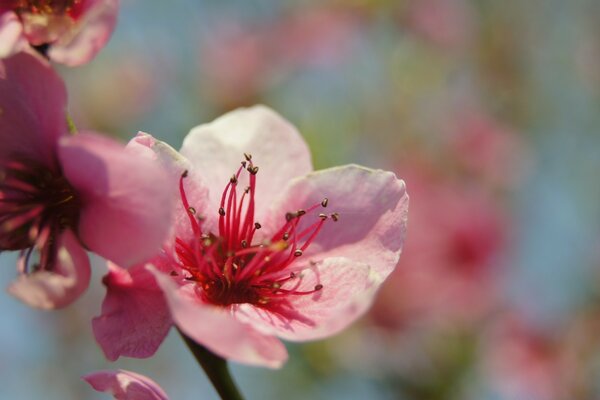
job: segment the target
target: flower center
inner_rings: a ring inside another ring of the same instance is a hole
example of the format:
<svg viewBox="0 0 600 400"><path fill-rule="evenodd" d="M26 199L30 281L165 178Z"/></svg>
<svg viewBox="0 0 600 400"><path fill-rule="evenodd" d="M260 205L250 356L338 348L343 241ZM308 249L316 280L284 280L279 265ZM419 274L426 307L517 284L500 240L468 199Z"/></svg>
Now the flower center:
<svg viewBox="0 0 600 400"><path fill-rule="evenodd" d="M61 15L68 14L75 18L81 11L83 0L9 0L7 1L3 0L1 8L11 9L20 15L25 13L43 15Z"/></svg>
<svg viewBox="0 0 600 400"><path fill-rule="evenodd" d="M56 251L55 244L57 235L67 228L75 228L79 219L80 201L75 191L63 176L47 167L30 160L13 159L0 165L0 251L9 250L21 250L27 267L31 253L36 248L40 250L40 261L36 268L51 269L55 260Z"/></svg>
<svg viewBox="0 0 600 400"><path fill-rule="evenodd" d="M259 168L253 164L251 156L245 155L246 159L236 173L231 177L222 194L219 211L218 234L202 232L203 217L196 215L195 209L190 206L186 197L183 182L187 172L182 175L180 182L180 192L183 204L187 212L194 235L193 240L187 242L179 238L175 239L175 250L179 266L183 270L185 279L197 283L199 294L207 301L217 305L226 306L234 304L247 303L263 307L276 305L280 308L286 305L286 297L312 294L324 288L321 284L317 284L310 290L299 290L303 277L299 272L301 268L295 265L297 259L303 255L328 220L337 221L338 213L328 214L320 213L316 210L327 206L327 199L308 208L286 213L284 221L280 227L268 240L256 241L255 235L262 225L254 220L256 179ZM248 172L249 185L238 193L239 175L244 171ZM300 224L301 220L310 219L308 224Z"/></svg>

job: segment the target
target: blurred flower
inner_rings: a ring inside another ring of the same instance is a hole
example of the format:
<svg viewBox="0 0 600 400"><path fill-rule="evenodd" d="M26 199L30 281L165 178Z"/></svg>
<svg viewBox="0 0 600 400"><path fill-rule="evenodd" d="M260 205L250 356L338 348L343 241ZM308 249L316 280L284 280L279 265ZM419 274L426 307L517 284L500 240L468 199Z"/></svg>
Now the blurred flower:
<svg viewBox="0 0 600 400"><path fill-rule="evenodd" d="M200 84L203 96L209 96L212 102L222 109L227 110L256 103L270 89L293 73L304 68L317 67L333 67L339 64L350 51L360 21L352 12L341 7L322 6L312 7L301 7L278 19L264 21L260 24L252 24L239 20L225 20L218 23L211 34L202 43L199 56L199 64L202 75Z"/></svg>
<svg viewBox="0 0 600 400"><path fill-rule="evenodd" d="M411 187L412 204L411 215L411 230L400 265L383 286L370 315L376 324L393 329L425 323L443 324L473 321L481 316L494 302L495 294L494 280L497 271L493 267L503 247L507 228L503 213L499 207L485 191L446 177L441 177L420 162L415 161L400 169Z"/></svg>
<svg viewBox="0 0 600 400"><path fill-rule="evenodd" d="M92 386L96 391L103 392L107 392L113 395L116 400L168 400L168 397L156 382L146 377L136 373L124 370L117 370L115 371L98 371L81 377Z"/></svg>
<svg viewBox="0 0 600 400"><path fill-rule="evenodd" d="M514 186L522 176L526 168L526 162L527 156L525 146L520 137L506 127L483 112L472 109L466 112L462 112L452 125L449 146L454 150L457 159L462 166L479 179L505 188Z"/></svg>
<svg viewBox="0 0 600 400"><path fill-rule="evenodd" d="M287 359L286 350L278 338L300 341L322 338L339 332L367 309L377 288L395 267L402 247L406 225L408 200L403 182L392 173L349 165L313 173L308 149L295 128L265 106L230 112L212 123L194 128L185 140L180 154L148 136L138 136L138 145L150 147L171 164L174 178L178 176L182 204L178 207L173 239L152 262L151 270L166 299L163 307L183 333L222 357L249 364L278 367ZM171 326L169 318L157 305L161 292L148 285L151 275L142 267L126 270L113 267L105 279L108 290L101 315L93 321L96 338L110 359L116 359L119 355L150 356ZM333 206L334 213L324 213L328 206Z"/></svg>
<svg viewBox="0 0 600 400"><path fill-rule="evenodd" d="M0 63L0 134L3 145L0 152L0 251L20 249L19 278L9 288L9 292L33 307L54 308L65 306L75 300L87 286L90 278L89 261L84 249L90 249L107 258L125 265L136 263L155 253L166 235L169 221L171 196L161 189L166 177L160 166L113 141L93 133L69 135L66 114L66 90L60 78L46 63L31 55L22 53ZM39 250L39 262L34 262L32 255Z"/></svg>
<svg viewBox="0 0 600 400"><path fill-rule="evenodd" d="M32 47L47 55L51 60L71 66L84 64L92 59L108 41L116 23L119 0L0 0L0 54L1 59Z"/></svg>
<svg viewBox="0 0 600 400"><path fill-rule="evenodd" d="M225 21L216 27L214 34L209 35L201 49L199 63L203 73L202 92L223 109L231 109L242 105L253 104L267 85L267 80L272 66L271 43L272 38L264 30L242 24L238 21L233 22Z"/></svg>
<svg viewBox="0 0 600 400"><path fill-rule="evenodd" d="M457 49L464 48L473 34L473 21L470 8L469 3L464 0L416 0L408 2L407 9L408 24L412 30L425 39L442 48L453 49Z"/></svg>
<svg viewBox="0 0 600 400"><path fill-rule="evenodd" d="M536 323L517 311L507 312L494 319L484 333L481 348L479 367L485 382L489 390L507 400L557 400L571 398L591 399L598 398L600 391L595 383L598 371L597 362L600 352L598 313L597 307L573 316L567 324L550 328Z"/></svg>

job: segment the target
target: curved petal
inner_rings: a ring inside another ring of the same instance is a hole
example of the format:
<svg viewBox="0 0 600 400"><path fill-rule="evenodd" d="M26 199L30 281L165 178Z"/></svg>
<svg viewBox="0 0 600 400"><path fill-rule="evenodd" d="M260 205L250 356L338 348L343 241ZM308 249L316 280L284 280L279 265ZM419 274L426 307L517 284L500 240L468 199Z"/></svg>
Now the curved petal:
<svg viewBox="0 0 600 400"><path fill-rule="evenodd" d="M97 253L118 264L127 267L144 260L159 252L161 244L168 234L175 193L164 190L168 183L168 177L160 164L145 157L136 156L135 152L126 149L116 142L102 136L87 133L62 138L59 147L59 156L66 177L81 197L83 202L79 225L79 234L84 244Z"/></svg>
<svg viewBox="0 0 600 400"><path fill-rule="evenodd" d="M182 155L166 143L156 139L148 133L139 132L127 145L127 148L137 153L142 156L161 162L169 177L168 189L163 190L178 194L180 190L179 186L182 173L187 170L187 176L183 181L186 198L192 208L193 207L198 215L205 215L208 207L208 190L202 179L198 171L192 169L188 160ZM190 238L193 233L188 214L184 208L180 196L176 196L175 207L173 214L173 221L171 224L173 231L169 237L175 236L182 239ZM164 245L166 249L170 248L171 242Z"/></svg>
<svg viewBox="0 0 600 400"><path fill-rule="evenodd" d="M0 59L9 57L25 49L27 45L27 42L23 34L23 27L17 15L13 12L4 12L0 11Z"/></svg>
<svg viewBox="0 0 600 400"><path fill-rule="evenodd" d="M266 224L268 228L281 226L286 212L302 209L321 203L324 198L328 198L327 208L320 207L302 217L298 230L300 232L318 220L318 213L337 213L339 217L336 223L330 217L301 258L316 261L323 260L329 257L343 257L369 265L384 279L396 266L402 249L407 225L408 198L403 181L396 178L394 173L370 169L354 165L349 165L316 172L293 181L274 205L269 213L270 218Z"/></svg>
<svg viewBox="0 0 600 400"><path fill-rule="evenodd" d="M208 124L201 125L191 130L183 142L181 152L199 172L204 178L210 194L210 209L215 211L207 216L216 220L221 195L232 174L236 172L246 153L251 154L255 163L259 168L257 179L256 200L257 207L256 214L257 221L263 221L267 207L278 195L282 189L292 178L306 174L312 170L310 154L306 144L296 129L287 121L266 106L256 106L251 108L234 110ZM247 174L241 174L240 187L247 186Z"/></svg>
<svg viewBox="0 0 600 400"><path fill-rule="evenodd" d="M82 377L82 379L89 383L96 391L110 393L118 400L169 400L166 394L157 383L147 377L130 371L122 370L111 371L106 370L91 373Z"/></svg>
<svg viewBox="0 0 600 400"><path fill-rule="evenodd" d="M20 156L27 156L51 166L55 161L54 155L58 138L68 132L65 110L67 98L65 86L62 80L52 69L49 65L36 57L27 53L20 53L4 60L0 60L0 143L0 160L16 154Z"/></svg>
<svg viewBox="0 0 600 400"><path fill-rule="evenodd" d="M105 355L111 362L122 356L145 358L152 356L156 351L168 333L172 323L166 301L152 274L141 265L126 270L108 262L109 273L102 279L107 288L107 293L102 305L102 314L92 320L94 335Z"/></svg>
<svg viewBox="0 0 600 400"><path fill-rule="evenodd" d="M371 304L381 279L373 270L366 265L343 258L329 258L318 264L301 272L302 282L296 290L303 291L312 291L317 284L323 285L322 289L310 295L287 296L288 303L278 307L277 303L273 303L266 309L247 304L240 305L235 315L242 321L253 324L259 330L272 333L283 339L295 341L304 341L322 338L333 335L344 329L366 311Z"/></svg>
<svg viewBox="0 0 600 400"><path fill-rule="evenodd" d="M92 4L78 22L76 28L69 31L58 39L51 47L48 54L51 60L70 66L78 66L86 63L92 59L106 44L109 41L116 24L119 5L119 0L93 0Z"/></svg>
<svg viewBox="0 0 600 400"><path fill-rule="evenodd" d="M60 236L57 254L57 262L53 271L39 271L28 275L23 274L7 288L9 293L30 306L42 309L53 309L65 307L77 299L88 287L91 274L88 256L72 232L68 229Z"/></svg>
<svg viewBox="0 0 600 400"><path fill-rule="evenodd" d="M193 285L179 286L168 276L149 266L155 275L158 282L166 296L173 319L180 330L193 340L206 347L221 357L245 364L263 366L271 368L279 368L287 358L287 352L283 344L274 336L262 334L249 325L240 322L234 318L229 309L210 305L201 302L194 291Z"/></svg>

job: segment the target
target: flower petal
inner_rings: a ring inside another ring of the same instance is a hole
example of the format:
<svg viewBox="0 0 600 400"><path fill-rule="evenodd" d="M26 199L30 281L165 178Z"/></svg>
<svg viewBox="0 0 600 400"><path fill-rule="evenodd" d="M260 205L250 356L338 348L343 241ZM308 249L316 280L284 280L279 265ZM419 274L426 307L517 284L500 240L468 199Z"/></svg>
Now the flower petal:
<svg viewBox="0 0 600 400"><path fill-rule="evenodd" d="M136 156L135 152L126 149L116 142L102 136L87 133L80 134L63 138L60 142L59 153L65 176L82 198L83 204L80 217L79 232L81 239L90 249L122 266L127 267L137 263L157 253L163 241L168 234L175 193L164 190L168 183L168 178L161 165L145 157Z"/></svg>
<svg viewBox="0 0 600 400"><path fill-rule="evenodd" d="M180 180L184 171L187 171L187 176L184 180L184 190L190 206L194 208L198 215L205 215L208 207L208 192L207 187L203 183L202 177L199 171L193 170L188 160L166 143L156 139L147 133L140 132L127 145L128 149L141 155L161 162L169 176L168 188L162 189L169 192L179 193ZM188 214L184 209L182 201L180 199L176 203L171 226L174 233L168 237L177 237L181 239L191 238L193 233ZM168 243L164 247L167 251L173 243Z"/></svg>
<svg viewBox="0 0 600 400"><path fill-rule="evenodd" d="M114 361L121 356L144 358L152 356L156 351L168 333L172 323L167 305L161 290L156 283L154 276L141 265L126 270L108 262L109 273L102 279L107 288L107 293L102 305L102 314L92 320L94 335L108 360Z"/></svg>
<svg viewBox="0 0 600 400"><path fill-rule="evenodd" d="M166 393L160 388L158 384L149 378L133 372L124 370L120 370L112 371L106 370L91 373L82 377L82 379L89 383L96 391L103 392L107 392L113 395L116 400L168 400Z"/></svg>
<svg viewBox="0 0 600 400"><path fill-rule="evenodd" d="M276 337L260 333L250 325L239 322L227 308L202 303L195 293L193 284L179 287L171 277L158 271L154 267L149 267L156 277L158 283L165 293L173 319L180 330L193 340L220 356L241 363L275 368L279 368L287 358L287 352L284 346Z"/></svg>
<svg viewBox="0 0 600 400"><path fill-rule="evenodd" d="M92 59L106 44L110 38L116 24L119 5L119 0L92 0L90 6L74 29L69 31L52 44L48 54L51 60L70 66L78 66L86 63Z"/></svg>
<svg viewBox="0 0 600 400"><path fill-rule="evenodd" d="M23 34L23 27L17 15L13 12L4 12L0 11L0 58L7 58L21 51L26 48L27 42Z"/></svg>
<svg viewBox="0 0 600 400"><path fill-rule="evenodd" d="M70 230L66 230L58 240L57 260L53 271L40 271L21 275L8 288L9 293L30 306L42 309L53 309L65 307L77 299L88 287L91 273L88 256L74 235Z"/></svg>
<svg viewBox="0 0 600 400"><path fill-rule="evenodd" d="M27 156L51 166L55 162L54 155L58 138L68 132L65 110L67 98L65 86L61 79L48 64L34 56L26 53L20 53L4 60L0 60L0 143L0 159L4 159L15 154L22 156Z"/></svg>
<svg viewBox="0 0 600 400"><path fill-rule="evenodd" d="M370 169L354 165L349 165L315 172L304 177L294 180L274 205L269 213L270 218L266 224L267 229L281 226L286 212L305 208L320 203L324 198L328 198L328 205L302 217L298 230L300 232L319 219L317 213L339 213L339 218L336 223L330 218L326 221L321 230L301 258L317 261L332 257L343 257L369 265L379 274L383 281L395 267L401 253L406 230L408 206L408 198L403 181L396 178L394 173Z"/></svg>
<svg viewBox="0 0 600 400"><path fill-rule="evenodd" d="M184 140L181 152L202 175L209 189L210 197L210 209L215 211L207 217L216 219L221 195L232 174L236 172L245 153L251 154L255 163L260 168L257 179L256 200L256 219L262 222L268 206L290 179L312 171L310 154L306 144L296 129L287 121L266 106L256 106L251 108L236 110L225 115L208 124L201 125L193 129ZM246 187L246 173L240 178L240 187Z"/></svg>
<svg viewBox="0 0 600 400"><path fill-rule="evenodd" d="M322 285L322 289L310 295L290 295L286 299L290 303L279 310L275 303L266 308L261 308L248 304L239 305L236 315L240 320L251 323L259 330L272 333L283 339L295 341L313 340L333 335L344 329L366 311L371 304L381 278L369 266L343 258L328 258L322 262L301 272L302 282L296 290L301 291L312 291L318 284Z"/></svg>

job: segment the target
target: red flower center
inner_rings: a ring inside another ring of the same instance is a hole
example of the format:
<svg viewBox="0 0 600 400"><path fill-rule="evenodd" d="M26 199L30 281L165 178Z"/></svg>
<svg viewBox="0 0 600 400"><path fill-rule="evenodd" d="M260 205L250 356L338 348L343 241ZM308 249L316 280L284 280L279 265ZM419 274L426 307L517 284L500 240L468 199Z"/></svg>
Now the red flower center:
<svg viewBox="0 0 600 400"><path fill-rule="evenodd" d="M55 15L68 15L75 19L80 15L83 9L84 0L0 0L0 11L11 10L19 14L27 13L32 14Z"/></svg>
<svg viewBox="0 0 600 400"><path fill-rule="evenodd" d="M51 269L56 255L56 248L55 244L57 235L67 228L75 228L79 219L80 202L76 192L62 175L41 164L28 160L13 159L0 166L0 251L9 250L21 250L25 258L25 268L29 263L29 258L35 248L40 249L40 257L39 264L34 268Z"/></svg>
<svg viewBox="0 0 600 400"><path fill-rule="evenodd" d="M304 209L286 213L283 225L268 239L257 242L255 235L262 225L255 221L255 200L256 178L259 168L253 164L250 155L245 155L246 159L236 173L230 179L223 192L218 212L219 216L218 234L202 232L202 217L196 215L195 209L190 206L186 197L183 182L188 173L183 173L180 183L180 194L194 233L194 238L190 243L176 237L175 250L179 265L184 272L185 278L198 284L198 292L208 302L223 306L242 303L248 303L262 307L269 306L285 307L288 296L313 294L324 287L319 283L310 290L299 290L303 278L293 263L303 254L328 220L338 221L338 213L328 214L318 213L318 209L327 207L328 199ZM241 171L247 171L250 184L239 193L238 184ZM313 219L312 223L300 225L300 221L306 218Z"/></svg>

